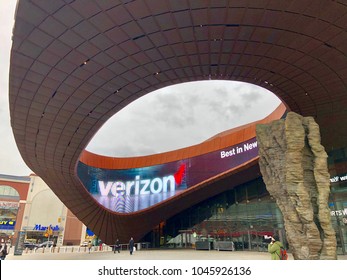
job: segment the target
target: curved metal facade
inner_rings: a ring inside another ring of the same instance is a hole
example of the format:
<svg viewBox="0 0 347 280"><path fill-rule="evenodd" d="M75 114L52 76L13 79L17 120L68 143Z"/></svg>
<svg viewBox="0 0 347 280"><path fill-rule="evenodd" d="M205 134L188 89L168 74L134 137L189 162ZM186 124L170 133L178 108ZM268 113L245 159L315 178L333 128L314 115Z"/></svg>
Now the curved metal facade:
<svg viewBox="0 0 347 280"><path fill-rule="evenodd" d="M84 149L93 136L108 119L136 99L156 89L177 83L213 79L244 81L264 87L276 94L289 109L305 116L313 115L321 128L322 142L328 152L346 146L347 94L346 88L347 74L347 4L343 1L315 0L285 1L123 1L37 1L19 0L16 12L10 70L10 103L11 123L18 148L26 164L47 183L68 208L107 243L113 243L115 236L127 241L132 234L136 240L154 224L148 217L157 217L155 221L159 221L186 205L194 204L197 195L185 196L170 208L154 213L115 214L97 205L82 185L76 175L76 166ZM202 199L211 195L207 188L200 192Z"/></svg>

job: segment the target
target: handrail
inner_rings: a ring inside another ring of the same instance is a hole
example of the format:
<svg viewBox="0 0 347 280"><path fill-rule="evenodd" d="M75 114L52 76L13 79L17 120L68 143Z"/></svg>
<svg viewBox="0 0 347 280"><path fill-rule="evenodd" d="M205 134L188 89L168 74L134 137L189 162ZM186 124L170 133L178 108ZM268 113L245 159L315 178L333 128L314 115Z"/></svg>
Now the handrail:
<svg viewBox="0 0 347 280"><path fill-rule="evenodd" d="M33 249L25 248L26 249L22 252L26 254L35 253L89 253L88 247L86 246L70 245L66 245L62 246L50 247L37 248L37 247ZM92 246L92 248L90 252L108 252L113 251L113 249L114 245L108 245L104 244L102 245L98 245ZM138 243L134 243L135 245L136 250L141 250L150 248L149 247L149 243L144 242L140 242ZM123 251L128 251L129 249L129 244L123 243L125 244L120 244L120 250ZM12 250L12 248L14 252L14 247L10 247L8 254L10 254Z"/></svg>

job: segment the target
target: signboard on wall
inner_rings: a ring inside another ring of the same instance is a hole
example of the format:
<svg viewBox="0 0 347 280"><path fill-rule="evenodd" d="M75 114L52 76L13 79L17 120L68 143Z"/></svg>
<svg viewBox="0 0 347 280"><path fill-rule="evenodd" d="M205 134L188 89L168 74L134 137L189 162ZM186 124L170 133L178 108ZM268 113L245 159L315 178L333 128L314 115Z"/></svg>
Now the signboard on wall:
<svg viewBox="0 0 347 280"><path fill-rule="evenodd" d="M347 174L342 174L344 175L337 175L331 178L330 177L330 182L333 183L335 183L347 181Z"/></svg>
<svg viewBox="0 0 347 280"><path fill-rule="evenodd" d="M19 202L7 201L0 201L0 209L18 209L19 205Z"/></svg>
<svg viewBox="0 0 347 280"><path fill-rule="evenodd" d="M16 222L16 220L11 220L3 219L5 220L0 220L0 229L5 230L14 230Z"/></svg>
<svg viewBox="0 0 347 280"><path fill-rule="evenodd" d="M256 139L253 138L248 141L220 150L186 159L153 166L138 168L119 170L102 169L88 166L80 162L78 166L78 175L83 184L95 199L105 207L115 212L124 213L135 212L150 207L182 192L204 181L228 170L236 167L258 156L258 148Z"/></svg>

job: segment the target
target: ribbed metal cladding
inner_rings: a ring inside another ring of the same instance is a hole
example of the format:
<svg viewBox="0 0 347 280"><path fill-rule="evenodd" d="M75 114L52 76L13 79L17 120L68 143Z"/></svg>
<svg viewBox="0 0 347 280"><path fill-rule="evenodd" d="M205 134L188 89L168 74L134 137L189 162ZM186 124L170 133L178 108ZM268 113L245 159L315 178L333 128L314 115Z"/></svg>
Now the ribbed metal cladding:
<svg viewBox="0 0 347 280"><path fill-rule="evenodd" d="M289 109L305 116L314 116L321 128L322 142L328 152L332 149L345 146L347 113L345 109L347 104L346 84L347 78L347 5L345 1L315 0L279 1L272 0L244 1L83 1L57 1L19 0L16 13L10 69L10 104L11 124L20 153L29 167L47 183L76 216L108 242L112 242L115 235L128 239L131 229L136 229L140 238L143 234L134 217L145 219L141 214L127 215L118 215L99 208L80 183L75 173L76 163L87 144L100 127L112 116L136 99L156 89L181 82L205 80L232 80L248 82L268 89L282 99Z"/></svg>

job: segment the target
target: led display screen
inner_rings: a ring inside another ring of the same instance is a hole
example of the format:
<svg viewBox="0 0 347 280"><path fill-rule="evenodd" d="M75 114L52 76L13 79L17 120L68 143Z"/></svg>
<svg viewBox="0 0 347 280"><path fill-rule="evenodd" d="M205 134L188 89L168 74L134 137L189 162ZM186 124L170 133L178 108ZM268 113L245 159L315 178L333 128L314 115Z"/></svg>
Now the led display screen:
<svg viewBox="0 0 347 280"><path fill-rule="evenodd" d="M91 167L81 162L78 165L78 175L81 181L93 197L101 204L112 211L122 213L130 213L145 209L163 201L184 191L204 181L228 170L236 167L258 156L258 148L256 139L254 138L230 147L190 158L163 164L139 168L127 169L106 169Z"/></svg>

